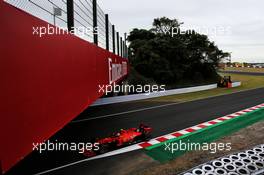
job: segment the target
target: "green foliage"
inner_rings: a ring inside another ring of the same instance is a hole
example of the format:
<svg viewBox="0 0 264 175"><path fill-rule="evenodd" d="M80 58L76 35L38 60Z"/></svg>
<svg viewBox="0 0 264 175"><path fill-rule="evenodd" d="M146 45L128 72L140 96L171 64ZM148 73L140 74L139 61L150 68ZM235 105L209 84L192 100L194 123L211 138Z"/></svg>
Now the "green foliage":
<svg viewBox="0 0 264 175"><path fill-rule="evenodd" d="M141 85L143 86L147 84L151 85L155 85L156 83L153 79L149 78L147 78L138 73L132 66L130 69L130 70L127 80L128 81L130 85L135 85L133 86Z"/></svg>
<svg viewBox="0 0 264 175"><path fill-rule="evenodd" d="M172 31L176 30L180 31L180 23L175 19L172 20L165 17L154 19L153 28L149 30L141 29L134 29L130 34L128 38L130 45L130 51L129 56L132 66L138 73L147 78L151 79L160 84L172 85L184 80L191 81L204 81L217 78L216 68L221 60L229 55L229 53L225 53L216 46L214 42L210 42L206 35L199 34L193 31L189 31L182 34L178 33L172 36Z"/></svg>

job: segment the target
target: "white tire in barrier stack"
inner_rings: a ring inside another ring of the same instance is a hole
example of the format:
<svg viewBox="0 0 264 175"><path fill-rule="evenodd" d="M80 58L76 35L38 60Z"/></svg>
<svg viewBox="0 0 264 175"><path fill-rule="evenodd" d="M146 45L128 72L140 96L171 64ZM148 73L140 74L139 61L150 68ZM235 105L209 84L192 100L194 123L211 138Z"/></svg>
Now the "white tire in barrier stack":
<svg viewBox="0 0 264 175"><path fill-rule="evenodd" d="M237 153L226 156L209 162L196 167L193 169L186 172L191 174L184 174L187 175L240 175L263 175L264 173L264 145L260 145L262 146L257 146L252 149Z"/></svg>

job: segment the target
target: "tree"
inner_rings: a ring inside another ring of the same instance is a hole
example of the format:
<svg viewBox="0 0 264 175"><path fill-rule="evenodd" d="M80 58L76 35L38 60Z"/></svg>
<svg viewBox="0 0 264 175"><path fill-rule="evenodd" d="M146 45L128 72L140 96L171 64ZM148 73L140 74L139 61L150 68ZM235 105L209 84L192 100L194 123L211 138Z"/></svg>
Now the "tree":
<svg viewBox="0 0 264 175"><path fill-rule="evenodd" d="M177 19L170 19L166 17L160 17L162 18L158 18L154 19L153 26L154 27L150 30L154 33L164 35L171 35L172 30L175 29L179 28L181 24L182 24L184 23L179 23Z"/></svg>
<svg viewBox="0 0 264 175"><path fill-rule="evenodd" d="M151 79L160 84L173 85L177 84L177 82L190 81L188 82L199 81L205 81L210 80L215 81L217 78L216 68L221 60L229 55L229 53L224 52L217 47L214 42L211 42L206 35L199 34L194 31L189 32L185 32L185 34L179 34L172 36L170 32L177 27L179 31L181 23L175 19L170 19L165 17L154 19L154 20L152 29L148 30L142 29L134 29L130 34L128 38L130 42L130 58L132 67L140 74L145 77Z"/></svg>

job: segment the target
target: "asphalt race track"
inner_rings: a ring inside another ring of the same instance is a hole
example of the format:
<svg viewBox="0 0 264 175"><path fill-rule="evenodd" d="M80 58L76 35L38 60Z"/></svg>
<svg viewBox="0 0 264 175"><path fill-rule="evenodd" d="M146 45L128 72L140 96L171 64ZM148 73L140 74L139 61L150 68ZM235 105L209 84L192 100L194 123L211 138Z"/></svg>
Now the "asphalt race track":
<svg viewBox="0 0 264 175"><path fill-rule="evenodd" d="M115 104L104 106L90 107L50 139L62 142L87 142L92 138L106 136L113 132L123 128L137 127L141 122L154 128L153 137L155 137L166 134L192 126L204 122L254 106L259 104L264 103L264 88L252 90L200 100L190 102L175 104L151 102L146 101L125 103L121 104ZM47 152L40 154L37 152L33 152L15 167L7 174L24 175L34 174L86 158L82 155L74 152ZM95 175L114 174L122 168L123 162L132 161L139 156L144 156L143 150L136 151L115 156L81 163L76 165L57 170L46 174L81 175Z"/></svg>

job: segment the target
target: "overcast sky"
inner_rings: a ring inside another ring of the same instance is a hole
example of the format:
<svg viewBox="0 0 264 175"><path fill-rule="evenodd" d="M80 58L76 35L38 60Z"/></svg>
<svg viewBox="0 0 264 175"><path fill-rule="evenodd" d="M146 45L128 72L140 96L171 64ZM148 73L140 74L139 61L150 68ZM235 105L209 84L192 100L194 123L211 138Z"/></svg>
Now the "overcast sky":
<svg viewBox="0 0 264 175"><path fill-rule="evenodd" d="M98 0L98 2L105 13L109 14L111 22L115 24L118 30L123 33L131 31L134 28L141 28L150 29L154 18L165 16L171 18L175 18L184 23L183 28L197 28L205 33L209 30L210 39L216 43L219 47L225 51L232 52L232 57L233 61L258 62L264 62L264 0Z"/></svg>

